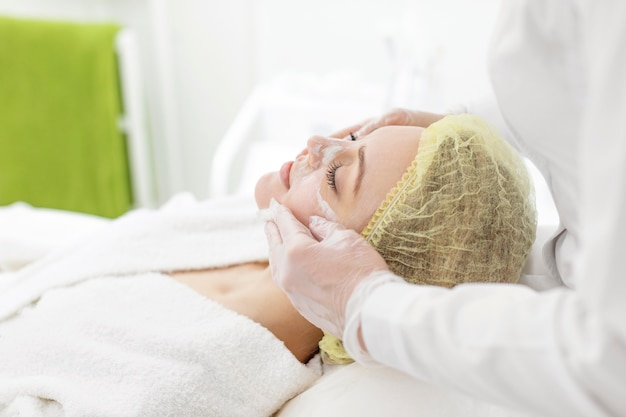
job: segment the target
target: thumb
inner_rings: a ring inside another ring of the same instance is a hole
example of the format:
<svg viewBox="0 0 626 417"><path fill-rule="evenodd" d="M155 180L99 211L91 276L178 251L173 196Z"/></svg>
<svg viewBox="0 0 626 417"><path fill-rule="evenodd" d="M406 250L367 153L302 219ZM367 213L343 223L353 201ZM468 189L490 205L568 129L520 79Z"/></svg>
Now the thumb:
<svg viewBox="0 0 626 417"><path fill-rule="evenodd" d="M286 243L289 241L292 243L304 238L307 240L311 238L308 228L297 219L288 208L282 205L277 205L274 222L283 242Z"/></svg>
<svg viewBox="0 0 626 417"><path fill-rule="evenodd" d="M336 231L345 229L338 223L331 221L319 216L311 216L310 220L309 229L312 235L319 241L325 240L332 234Z"/></svg>
<svg viewBox="0 0 626 417"><path fill-rule="evenodd" d="M269 243L270 248L275 247L282 245L282 236L280 235L280 231L277 226L273 221L266 221L264 229L266 236Z"/></svg>

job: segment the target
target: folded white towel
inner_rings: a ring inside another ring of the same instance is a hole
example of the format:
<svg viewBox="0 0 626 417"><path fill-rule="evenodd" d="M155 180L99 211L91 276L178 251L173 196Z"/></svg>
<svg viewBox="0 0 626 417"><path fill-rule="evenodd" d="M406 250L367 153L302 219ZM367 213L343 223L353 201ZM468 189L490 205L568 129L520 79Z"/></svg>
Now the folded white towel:
<svg viewBox="0 0 626 417"><path fill-rule="evenodd" d="M141 209L131 212L116 220L95 235L54 251L42 259L18 271L14 279L0 279L0 320L15 313L52 288L74 284L86 279L99 276L218 267L267 259L267 243L263 229L263 222L257 217L257 209L250 200L228 199L200 202L188 194L179 194L158 210Z"/></svg>
<svg viewBox="0 0 626 417"><path fill-rule="evenodd" d="M16 407L16 403L38 404L42 415L61 409L68 416L269 416L285 402L309 386L319 374L317 370L302 365L269 331L243 316L228 310L168 277L158 274L143 274L130 277L114 277L93 279L71 287L50 291L33 307L0 324L0 404Z"/></svg>
<svg viewBox="0 0 626 417"><path fill-rule="evenodd" d="M161 210L136 212L118 221L98 239L89 240L67 252L59 252L12 275L0 294L0 304L5 318L0 321L0 415L57 416L269 416L290 398L306 389L321 374L318 364L302 365L271 332L245 317L226 309L165 275L146 271L225 265L264 258L267 250L261 223L251 207L226 209L213 204L180 201Z"/></svg>

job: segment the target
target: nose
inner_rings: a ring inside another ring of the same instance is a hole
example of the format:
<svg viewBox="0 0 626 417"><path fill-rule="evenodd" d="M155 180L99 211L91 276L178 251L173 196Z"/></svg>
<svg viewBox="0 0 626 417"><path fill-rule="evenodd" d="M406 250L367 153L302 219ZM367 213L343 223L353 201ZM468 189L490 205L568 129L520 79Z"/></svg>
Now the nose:
<svg viewBox="0 0 626 417"><path fill-rule="evenodd" d="M322 136L317 135L313 135L308 139L307 144L307 149L310 155L319 157L323 148L327 145L328 139Z"/></svg>
<svg viewBox="0 0 626 417"><path fill-rule="evenodd" d="M330 147L334 147L338 146L342 148L349 143L345 141L338 139L314 135L309 138L307 142L307 147L309 158L309 164L312 166L317 166L319 162L323 160L325 156L325 151Z"/></svg>

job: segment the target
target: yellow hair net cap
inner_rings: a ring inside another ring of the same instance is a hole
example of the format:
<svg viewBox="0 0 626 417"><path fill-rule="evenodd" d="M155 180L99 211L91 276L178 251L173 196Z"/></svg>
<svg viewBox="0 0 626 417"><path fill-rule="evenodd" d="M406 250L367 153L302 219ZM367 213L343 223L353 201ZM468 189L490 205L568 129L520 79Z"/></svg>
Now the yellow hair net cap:
<svg viewBox="0 0 626 417"><path fill-rule="evenodd" d="M525 165L515 150L501 138L497 131L480 117L466 114L445 117L423 131L416 156L398 183L388 194L361 234L384 258L392 272L411 283L449 287L462 283L474 282L517 283L535 237L536 219L533 188ZM320 343L323 360L328 363L348 363L352 361L336 338L325 336Z"/></svg>

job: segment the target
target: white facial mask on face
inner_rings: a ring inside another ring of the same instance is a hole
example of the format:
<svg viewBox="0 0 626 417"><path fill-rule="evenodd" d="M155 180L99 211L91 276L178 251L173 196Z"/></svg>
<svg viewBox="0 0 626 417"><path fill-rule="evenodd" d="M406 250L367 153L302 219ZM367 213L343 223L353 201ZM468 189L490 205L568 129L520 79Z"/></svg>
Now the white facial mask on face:
<svg viewBox="0 0 626 417"><path fill-rule="evenodd" d="M342 150L343 147L339 145L330 145L323 149L323 157L322 162L324 165L328 165L334 159L338 152Z"/></svg>
<svg viewBox="0 0 626 417"><path fill-rule="evenodd" d="M309 159L308 164L300 164L295 167L299 176L301 176L306 173L310 170L314 169L318 169L320 165L320 155L321 157L321 163L326 166L332 162L336 156L343 148L341 145L328 145L322 150L322 145L320 144L309 148L310 153L315 157L314 159L316 163L312 164L310 156Z"/></svg>
<svg viewBox="0 0 626 417"><path fill-rule="evenodd" d="M330 206L323 198L321 195L320 191L318 189L317 194L317 203L323 217L329 220L337 222L338 220L337 216L336 215Z"/></svg>
<svg viewBox="0 0 626 417"><path fill-rule="evenodd" d="M316 157L319 157L321 153L322 144L319 143L309 147L309 149L310 153Z"/></svg>

